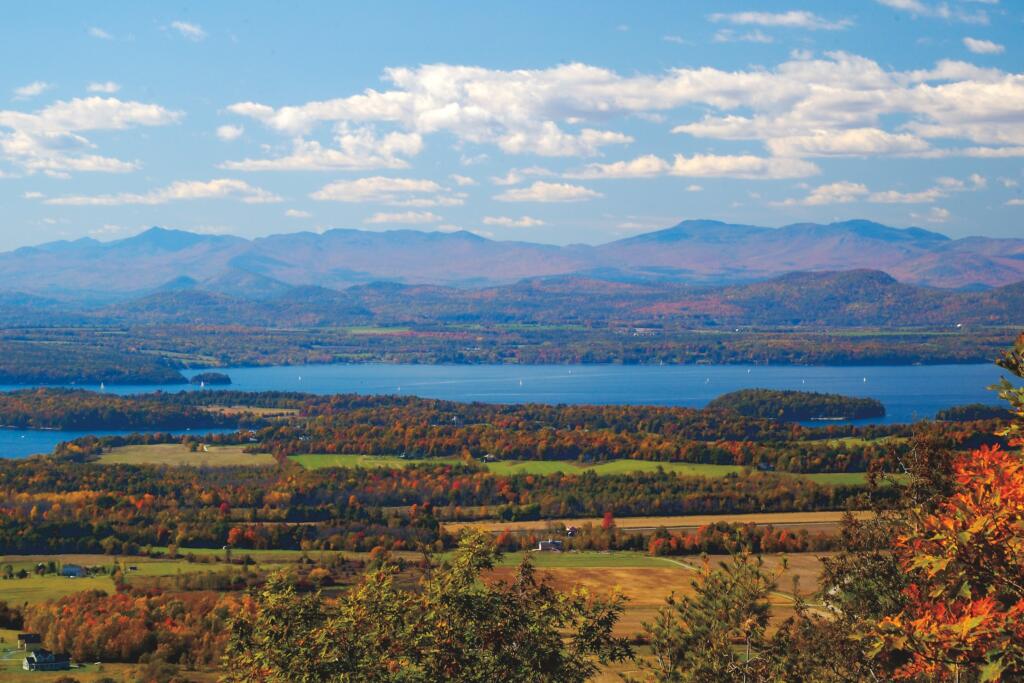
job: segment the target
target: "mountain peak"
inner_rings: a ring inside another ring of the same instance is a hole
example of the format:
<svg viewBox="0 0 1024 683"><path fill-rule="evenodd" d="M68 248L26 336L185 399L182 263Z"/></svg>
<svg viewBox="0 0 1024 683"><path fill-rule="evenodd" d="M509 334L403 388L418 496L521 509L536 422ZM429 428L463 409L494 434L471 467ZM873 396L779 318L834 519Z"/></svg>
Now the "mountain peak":
<svg viewBox="0 0 1024 683"><path fill-rule="evenodd" d="M178 251L190 248L198 244L207 243L244 243L249 241L243 238L227 235L210 235L191 232L183 230L166 228L154 226L134 236L108 243L111 245L118 246L142 247L164 251Z"/></svg>
<svg viewBox="0 0 1024 683"><path fill-rule="evenodd" d="M876 239L881 239L889 241L919 240L949 241L949 237L939 233L916 227L898 228L888 226L872 221L864 219L852 219L850 220L831 223L826 227L848 230L861 236Z"/></svg>
<svg viewBox="0 0 1024 683"><path fill-rule="evenodd" d="M667 243L678 242L686 240L696 240L706 242L725 242L743 239L772 229L740 224L733 224L711 219L688 219L680 222L674 226L660 230L639 235L621 240L616 243L648 243L652 242Z"/></svg>

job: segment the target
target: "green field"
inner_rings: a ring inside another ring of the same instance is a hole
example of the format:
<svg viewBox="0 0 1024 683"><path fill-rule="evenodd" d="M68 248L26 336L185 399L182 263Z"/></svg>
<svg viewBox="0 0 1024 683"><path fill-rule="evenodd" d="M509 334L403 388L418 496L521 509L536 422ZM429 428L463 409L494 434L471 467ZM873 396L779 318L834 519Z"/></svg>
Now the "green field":
<svg viewBox="0 0 1024 683"><path fill-rule="evenodd" d="M23 579L14 579L0 580L0 599L14 605L31 604L64 597L78 592L90 590L101 590L110 593L114 592L114 581L108 576L100 576L77 578L70 578L52 575L41 576L31 575Z"/></svg>
<svg viewBox="0 0 1024 683"><path fill-rule="evenodd" d="M739 466L694 464L688 463L665 463L637 460L618 460L589 465L582 465L572 461L501 461L490 463L475 462L495 474L502 475L521 474L546 475L558 472L577 473L592 471L600 475L656 471L660 468L668 472L698 476L715 477L742 470ZM405 459L393 456L353 455L343 454L304 454L290 458L309 470L334 467L402 467L415 464L450 464L463 462L455 458L419 459Z"/></svg>
<svg viewBox="0 0 1024 683"><path fill-rule="evenodd" d="M490 463L479 463L489 471L497 475L529 474L543 476L558 472L569 473L580 473L591 471L599 475L624 474L654 472L660 469L670 473L713 478L739 472L743 469L739 466L647 461L641 460L614 460L591 465L582 465L572 461L501 461ZM334 467L382 467L393 468L425 463L430 464L457 463L462 461L452 458L424 459L405 459L393 456L330 454L303 454L290 458L309 470ZM865 473L841 473L795 474L779 473L788 476L802 477L823 485L860 485L866 483Z"/></svg>
<svg viewBox="0 0 1024 683"><path fill-rule="evenodd" d="M517 474L544 476L559 472L570 474L581 474L590 470L598 475L609 475L656 472L660 469L673 474L714 478L740 472L743 468L736 466L622 459L592 464L581 464L574 461L520 461L510 460L485 463L474 461L496 475L507 476ZM130 446L115 448L101 456L99 462L103 464L164 465L179 466L262 466L273 465L275 461L270 454L246 454L241 446L210 446L207 451L192 451L179 444L159 444ZM397 468L420 464L455 464L463 462L456 458L412 459L388 456L349 454L302 454L290 458L308 470L343 467L368 468L376 467ZM797 476L825 485L863 485L866 481L865 473L834 473L796 474L778 473L787 476Z"/></svg>
<svg viewBox="0 0 1024 683"><path fill-rule="evenodd" d="M129 446L115 448L102 455L98 461L102 464L112 464L196 466L221 467L243 465L272 465L276 462L270 454L261 453L255 454L245 453L242 445L220 446L208 446L206 451L193 451L180 444L154 444Z"/></svg>

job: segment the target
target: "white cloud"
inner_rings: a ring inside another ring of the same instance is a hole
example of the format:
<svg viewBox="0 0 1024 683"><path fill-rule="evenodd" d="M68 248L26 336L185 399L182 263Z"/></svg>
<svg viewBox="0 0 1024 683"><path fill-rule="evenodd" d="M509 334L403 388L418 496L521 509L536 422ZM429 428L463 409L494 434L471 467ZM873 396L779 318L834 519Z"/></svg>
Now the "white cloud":
<svg viewBox="0 0 1024 683"><path fill-rule="evenodd" d="M1017 180L1010 178L1004 177L1000 177L999 181L1002 186L1006 188L1013 188L1018 187L1019 183Z"/></svg>
<svg viewBox="0 0 1024 683"><path fill-rule="evenodd" d="M744 33L740 33L730 29L721 29L714 34L713 38L714 42L720 43L743 42L759 43L768 44L774 42L773 38L758 29Z"/></svg>
<svg viewBox="0 0 1024 683"><path fill-rule="evenodd" d="M918 17L925 17L959 21L974 24L989 24L988 14L983 10L978 10L974 12L969 12L961 8L953 7L947 2L928 3L922 0L875 0L879 3L894 9L907 12Z"/></svg>
<svg viewBox="0 0 1024 683"><path fill-rule="evenodd" d="M13 91L15 99L28 99L39 95L52 87L49 83L42 81L35 81L26 85L15 88Z"/></svg>
<svg viewBox="0 0 1024 683"><path fill-rule="evenodd" d="M785 158L759 157L751 155L727 155L697 154L688 158L677 154L671 163L655 155L646 155L627 161L590 164L580 170L567 173L564 177L583 179L642 178L669 175L691 177L727 177L751 179L781 179L811 176L819 173L820 169L813 163L797 159Z"/></svg>
<svg viewBox="0 0 1024 683"><path fill-rule="evenodd" d="M932 207L927 214L920 215L918 214L911 214L912 217L917 218L922 218L928 222L937 223L942 223L947 221L951 216L950 211L944 208L938 207Z"/></svg>
<svg viewBox="0 0 1024 683"><path fill-rule="evenodd" d="M697 154L687 158L682 155L676 155L670 172L671 175L694 177L725 177L759 179L779 179L805 177L818 174L821 170L813 163L798 159L757 157L752 155L727 155Z"/></svg>
<svg viewBox="0 0 1024 683"><path fill-rule="evenodd" d="M120 90L120 85L112 81L107 81L105 82L92 82L87 85L87 91L91 93L114 94Z"/></svg>
<svg viewBox="0 0 1024 683"><path fill-rule="evenodd" d="M373 202L378 203L393 203L406 200L412 195L423 195L441 193L445 189L433 180L374 176L354 180L336 181L309 195L314 199L322 201L333 201L353 203Z"/></svg>
<svg viewBox="0 0 1024 683"><path fill-rule="evenodd" d="M138 126L162 126L178 121L182 115L158 105L93 96L65 101L57 101L34 113L0 109L0 156L31 173L38 172L61 176L73 171L122 172L136 170L138 163L101 156L93 152L96 146L81 133L90 131L122 130Z"/></svg>
<svg viewBox="0 0 1024 683"><path fill-rule="evenodd" d="M732 13L716 13L709 16L710 20L714 22L725 22L740 25L757 25L767 27L799 28L811 30L839 30L849 28L854 23L848 19L843 19L836 21L830 21L822 18L811 12L806 11L766 12L747 11Z"/></svg>
<svg viewBox="0 0 1024 683"><path fill-rule="evenodd" d="M577 134L563 132L554 122L548 121L530 129L511 132L499 138L498 145L504 151L511 154L531 153L543 156L595 156L602 145L625 144L632 142L633 138L622 133L584 128Z"/></svg>
<svg viewBox="0 0 1024 683"><path fill-rule="evenodd" d="M857 200L883 204L900 204L930 203L945 197L954 192L983 189L987 184L987 180L978 174L973 174L969 177L970 185L961 180L950 177L939 177L934 187L914 192L906 192L891 190L870 192L865 184L842 181L820 186L811 191L806 198L799 199L789 199L776 204L785 205L819 205L851 202Z"/></svg>
<svg viewBox="0 0 1024 683"><path fill-rule="evenodd" d="M90 27L88 30L88 34L92 37L104 40L112 40L113 36L109 33L101 28L97 27Z"/></svg>
<svg viewBox="0 0 1024 683"><path fill-rule="evenodd" d="M1013 199L1009 200L1004 204L1007 206L1024 206L1024 199L1018 198Z"/></svg>
<svg viewBox="0 0 1024 683"><path fill-rule="evenodd" d="M452 174L448 177L457 185L461 187L473 186L477 184L476 180L470 177L458 174Z"/></svg>
<svg viewBox="0 0 1024 683"><path fill-rule="evenodd" d="M784 136L768 139L765 144L771 152L778 156L873 156L895 154L910 154L922 152L929 148L928 142L914 135L907 133L890 133L877 128L858 128L846 130L815 130L803 135Z"/></svg>
<svg viewBox="0 0 1024 683"><path fill-rule="evenodd" d="M223 141L232 141L237 139L244 134L244 127L235 125L226 124L219 126L216 130L216 134L219 139Z"/></svg>
<svg viewBox="0 0 1024 683"><path fill-rule="evenodd" d="M651 177L666 174L673 167L670 163L654 155L645 155L631 160L608 163L599 163L591 164L579 171L567 173L565 177L586 179L593 178L636 178Z"/></svg>
<svg viewBox="0 0 1024 683"><path fill-rule="evenodd" d="M536 181L528 187L510 189L494 197L496 200L508 202L570 202L583 201L604 196L602 194L585 187L563 183L551 183L543 181Z"/></svg>
<svg viewBox="0 0 1024 683"><path fill-rule="evenodd" d="M691 184L686 187L686 191L691 192L698 192L703 191L704 188L702 186L695 184Z"/></svg>
<svg viewBox="0 0 1024 683"><path fill-rule="evenodd" d="M37 191L27 191L23 193L23 198L28 199L40 199L46 196L42 193Z"/></svg>
<svg viewBox="0 0 1024 683"><path fill-rule="evenodd" d="M680 36L676 35L664 35L661 39L665 42L681 45L685 44L688 42Z"/></svg>
<svg viewBox="0 0 1024 683"><path fill-rule="evenodd" d="M410 224L417 224L434 223L443 220L442 217L430 212L422 212L408 211L410 212L390 213L377 213L367 218L364 222L370 224L383 224L387 223Z"/></svg>
<svg viewBox="0 0 1024 683"><path fill-rule="evenodd" d="M537 166L510 169L505 176L499 176L491 177L491 182L496 185L502 186L515 185L525 181L529 177L549 177L557 174L549 169Z"/></svg>
<svg viewBox="0 0 1024 683"><path fill-rule="evenodd" d="M977 54L1002 54L1005 50L1005 46L991 41L969 37L965 37L962 42L970 52Z"/></svg>
<svg viewBox="0 0 1024 683"><path fill-rule="evenodd" d="M294 141L295 153L281 159L234 162L227 168L400 168L418 151L426 135L451 134L467 163L481 157L477 147L489 144L509 154L534 154L548 156L594 156L632 140L609 123L617 117L657 117L671 111L679 132L707 139L760 141L774 156L894 155L932 156L954 154L979 157L1016 156L1024 153L1024 76L953 60L941 60L930 69L896 71L866 57L833 51L817 58L802 52L776 66L726 70L709 67L669 69L663 72L622 75L607 69L576 63L545 69L500 70L444 64L385 70L386 87L339 98L280 107L244 101L230 106L230 112L256 121ZM339 149L340 160L324 162L323 155L336 147L318 140L325 125L373 140L355 154ZM385 155L374 150L386 134L359 132L369 125L410 137ZM692 111L708 112L695 121Z"/></svg>
<svg viewBox="0 0 1024 683"><path fill-rule="evenodd" d="M892 190L872 193L868 200L875 203L930 203L946 195L940 188L933 187L922 191L906 193Z"/></svg>
<svg viewBox="0 0 1024 683"><path fill-rule="evenodd" d="M281 197L260 188L251 186L244 181L232 179L215 179L210 181L177 181L166 187L157 189L144 194L126 193L99 195L74 195L50 198L45 200L45 204L72 206L158 205L174 201L206 199L237 198L244 202L253 204L274 203L282 201Z"/></svg>
<svg viewBox="0 0 1024 683"><path fill-rule="evenodd" d="M845 181L841 181L815 187L804 199L788 199L778 204L786 206L796 205L815 206L842 203L849 203L857 200L868 194L869 190L864 184Z"/></svg>
<svg viewBox="0 0 1024 683"><path fill-rule="evenodd" d="M543 220L525 216L519 218L515 218L503 216L488 216L481 219L485 225L491 225L507 227L523 228L538 227L546 224Z"/></svg>
<svg viewBox="0 0 1024 683"><path fill-rule="evenodd" d="M970 157L983 158L1007 158L1024 156L1024 146L1017 146L1013 147L974 147L950 150L950 155L962 155Z"/></svg>
<svg viewBox="0 0 1024 683"><path fill-rule="evenodd" d="M177 20L172 22L170 26L175 30L183 37L196 43L203 40L208 36L202 27L197 24Z"/></svg>
<svg viewBox="0 0 1024 683"><path fill-rule="evenodd" d="M336 147L326 147L317 142L298 137L293 140L291 153L285 156L271 159L249 159L225 162L220 166L225 169L248 171L270 171L351 170L384 168L393 169L407 168L409 164L405 157L416 156L422 149L422 139L420 134L393 132L378 138L373 128L368 126L351 129L346 125L341 125L335 135Z"/></svg>
<svg viewBox="0 0 1024 683"><path fill-rule="evenodd" d="M295 209L289 209L285 211L285 217L296 218L308 218L313 217L311 213L303 210Z"/></svg>

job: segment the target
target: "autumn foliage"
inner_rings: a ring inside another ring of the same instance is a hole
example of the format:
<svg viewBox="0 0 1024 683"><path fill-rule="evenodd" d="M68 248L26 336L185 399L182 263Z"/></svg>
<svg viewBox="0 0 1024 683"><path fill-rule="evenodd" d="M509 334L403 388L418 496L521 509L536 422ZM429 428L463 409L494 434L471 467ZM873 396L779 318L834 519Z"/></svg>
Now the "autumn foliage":
<svg viewBox="0 0 1024 683"><path fill-rule="evenodd" d="M906 662L896 669L896 678L927 678L931 680L955 680L958 671L978 670L981 680L994 680L1024 675L1024 463L1019 454L995 448L983 448L957 460L954 467L958 491L942 503L936 512L921 519L915 533L900 538L896 546L901 565L913 579L904 593L910 598L904 611L886 618L880 625L879 647L906 657Z"/></svg>

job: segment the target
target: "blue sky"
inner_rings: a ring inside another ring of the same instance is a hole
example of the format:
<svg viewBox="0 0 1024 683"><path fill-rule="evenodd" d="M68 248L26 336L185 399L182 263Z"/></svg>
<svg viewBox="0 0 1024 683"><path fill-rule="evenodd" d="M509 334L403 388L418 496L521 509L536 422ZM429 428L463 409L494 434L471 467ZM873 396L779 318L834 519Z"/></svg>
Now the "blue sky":
<svg viewBox="0 0 1024 683"><path fill-rule="evenodd" d="M700 217L767 225L864 217L895 225L918 225L949 234L1024 237L1024 76L1021 68L1024 4L999 1L861 0L853 2L691 2L341 3L227 2L190 4L33 2L6 7L0 38L0 198L4 210L0 249L59 239L126 237L153 225L247 236L327 228L469 230L497 239L598 243Z"/></svg>

